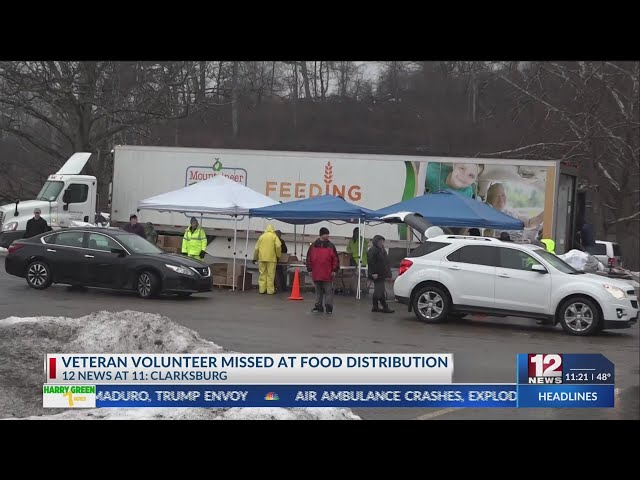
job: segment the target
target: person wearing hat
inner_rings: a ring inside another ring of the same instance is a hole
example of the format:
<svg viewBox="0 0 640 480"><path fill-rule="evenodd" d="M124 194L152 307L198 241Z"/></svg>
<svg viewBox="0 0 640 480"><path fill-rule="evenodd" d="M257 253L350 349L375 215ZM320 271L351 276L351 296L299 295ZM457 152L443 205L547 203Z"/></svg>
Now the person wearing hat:
<svg viewBox="0 0 640 480"><path fill-rule="evenodd" d="M395 313L388 305L386 301L385 280L392 278L392 274L388 257L384 244L385 238L379 235L374 235L372 242L372 246L368 252L369 265L368 268L369 277L374 281L374 292L372 300L373 304L372 312Z"/></svg>
<svg viewBox="0 0 640 480"><path fill-rule="evenodd" d="M286 290L286 271L287 267L283 265L277 265L276 267L275 280L274 285L275 283L276 292L282 292ZM280 230L276 230L275 233L279 240L281 244L281 254L285 254L288 253L287 245L286 244L282 237L282 233Z"/></svg>
<svg viewBox="0 0 640 480"><path fill-rule="evenodd" d="M153 223L149 222L147 222L144 227L145 236L146 238L150 243L157 244L158 238L158 234L155 230Z"/></svg>
<svg viewBox="0 0 640 480"><path fill-rule="evenodd" d="M34 216L32 219L28 220L24 236L24 238L29 238L46 232L51 230L47 223L45 219L41 217L41 211L38 207L34 211Z"/></svg>
<svg viewBox="0 0 640 480"><path fill-rule="evenodd" d="M145 231L142 225L138 223L138 218L136 214L130 214L130 223L126 225L123 229L126 232L138 235L141 237L146 239Z"/></svg>
<svg viewBox="0 0 640 480"><path fill-rule="evenodd" d="M194 217L191 217L190 222L190 227L187 228L184 234L183 239L181 253L195 259L203 259L205 256L205 252L207 245L207 238L203 228L199 226L198 220Z"/></svg>
<svg viewBox="0 0 640 480"><path fill-rule="evenodd" d="M307 269L314 282L316 294L316 300L314 308L312 310L313 313L321 313L325 310L327 314L333 314L333 280L336 274L339 270L338 254L334 245L329 239L329 229L322 227L319 233L319 237L308 250L306 263Z"/></svg>
<svg viewBox="0 0 640 480"><path fill-rule="evenodd" d="M269 224L261 236L257 240L254 252L253 260L258 262L259 270L259 276L258 285L260 294L266 294L271 295L275 293L275 278L277 262L282 253L282 243L277 234L273 226Z"/></svg>
<svg viewBox="0 0 640 480"><path fill-rule="evenodd" d="M546 251L555 254L555 241L551 239L544 238L539 241L545 245L545 247Z"/></svg>

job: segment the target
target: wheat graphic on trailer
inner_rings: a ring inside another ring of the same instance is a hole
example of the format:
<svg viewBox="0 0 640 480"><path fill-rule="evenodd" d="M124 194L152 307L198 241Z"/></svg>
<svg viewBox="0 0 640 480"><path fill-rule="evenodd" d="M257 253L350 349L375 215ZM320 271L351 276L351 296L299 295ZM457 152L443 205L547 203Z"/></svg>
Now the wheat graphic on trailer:
<svg viewBox="0 0 640 480"><path fill-rule="evenodd" d="M324 168L324 181L326 185L326 194L330 194L330 184L332 183L333 177L333 168L330 162L331 161L328 161Z"/></svg>

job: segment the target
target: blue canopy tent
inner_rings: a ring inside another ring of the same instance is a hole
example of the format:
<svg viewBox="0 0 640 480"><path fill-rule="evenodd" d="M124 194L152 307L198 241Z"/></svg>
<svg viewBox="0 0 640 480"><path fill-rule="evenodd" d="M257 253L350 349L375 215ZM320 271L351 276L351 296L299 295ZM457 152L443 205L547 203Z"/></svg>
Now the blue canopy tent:
<svg viewBox="0 0 640 480"><path fill-rule="evenodd" d="M340 197L328 195L327 195L288 202L260 208L250 209L249 215L255 217L270 218L290 224L311 224L329 220L354 221L359 219L363 220L366 218L375 218L374 212L370 210L350 203Z"/></svg>
<svg viewBox="0 0 640 480"><path fill-rule="evenodd" d="M381 209L373 212L378 218L400 212L413 212L421 215L434 225L445 227L469 227L488 228L504 230L521 230L525 228L523 222L499 211L489 205L451 191L441 191L441 192L423 195Z"/></svg>
<svg viewBox="0 0 640 480"><path fill-rule="evenodd" d="M338 221L353 222L357 221L359 226L364 220L378 218L373 211L350 203L340 197L325 195L260 208L250 209L248 214L253 217L269 218L295 225L302 225L318 223L324 221ZM360 298L360 275L358 275L358 285L357 298ZM359 241L360 259L362 255L363 242ZM364 235L362 229L360 229L361 239ZM362 271L359 263L358 272Z"/></svg>

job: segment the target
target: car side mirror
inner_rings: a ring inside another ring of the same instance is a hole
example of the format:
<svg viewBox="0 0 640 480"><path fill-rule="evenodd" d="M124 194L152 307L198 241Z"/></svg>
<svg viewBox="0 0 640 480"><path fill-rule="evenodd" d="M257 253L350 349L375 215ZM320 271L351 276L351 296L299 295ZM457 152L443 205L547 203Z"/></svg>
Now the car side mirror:
<svg viewBox="0 0 640 480"><path fill-rule="evenodd" d="M542 265L538 264L535 264L531 266L531 270L539 273L544 274L548 273L547 269Z"/></svg>
<svg viewBox="0 0 640 480"><path fill-rule="evenodd" d="M122 249L118 248L112 248L110 252L116 254L120 257L122 257L126 256L126 251Z"/></svg>

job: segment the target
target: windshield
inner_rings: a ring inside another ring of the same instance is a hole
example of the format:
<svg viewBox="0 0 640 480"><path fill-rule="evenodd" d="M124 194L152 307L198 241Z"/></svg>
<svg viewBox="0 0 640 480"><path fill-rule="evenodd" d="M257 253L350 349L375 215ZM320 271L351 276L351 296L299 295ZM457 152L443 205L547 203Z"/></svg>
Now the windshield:
<svg viewBox="0 0 640 480"><path fill-rule="evenodd" d="M156 254L164 252L160 248L137 235L131 234L133 235L120 235L116 238L133 254Z"/></svg>
<svg viewBox="0 0 640 480"><path fill-rule="evenodd" d="M41 190L36 199L39 200L52 202L56 200L58 196L64 185L64 183L60 181L47 181L43 186Z"/></svg>
<svg viewBox="0 0 640 480"><path fill-rule="evenodd" d="M563 273L570 274L577 274L582 273L575 269L571 266L555 255L551 253L541 249L536 249L535 253L542 257L546 261L559 271Z"/></svg>

